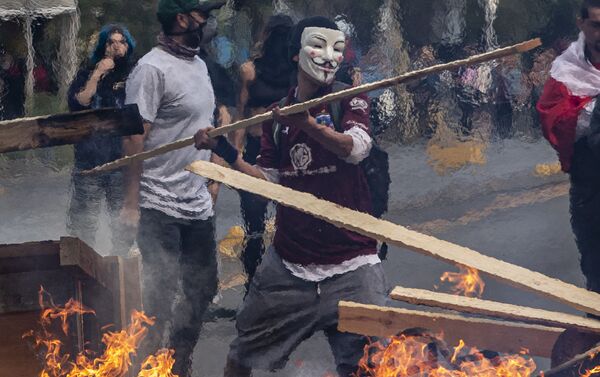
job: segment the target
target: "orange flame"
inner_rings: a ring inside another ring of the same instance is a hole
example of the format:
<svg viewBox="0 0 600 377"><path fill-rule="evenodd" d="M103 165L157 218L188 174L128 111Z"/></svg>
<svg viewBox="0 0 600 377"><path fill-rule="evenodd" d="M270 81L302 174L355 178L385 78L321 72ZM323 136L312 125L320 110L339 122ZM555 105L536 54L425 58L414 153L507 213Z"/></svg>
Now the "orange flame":
<svg viewBox="0 0 600 377"><path fill-rule="evenodd" d="M463 341L456 347L449 361L450 353L436 348L433 344L421 337L416 337L402 335L389 339L389 344L385 345L381 342L373 343L365 348L365 354L360 362L360 369L358 375L370 377L469 377L473 376L484 377L530 377L536 368L534 361L521 355L498 356L492 359L488 359L475 348L466 348Z"/></svg>
<svg viewBox="0 0 600 377"><path fill-rule="evenodd" d="M600 373L600 366L597 366L590 370L585 370L587 371L583 374L581 374L581 377L589 377L595 374L596 374Z"/></svg>
<svg viewBox="0 0 600 377"><path fill-rule="evenodd" d="M174 350L162 350L157 352L155 356L152 355L147 358L142 365L142 369L138 375L138 377L178 377L172 373L172 368L176 360L173 358Z"/></svg>
<svg viewBox="0 0 600 377"><path fill-rule="evenodd" d="M45 291L43 287L40 287L39 294L39 306L43 309L40 318L40 322L43 328L49 326L54 319L61 319L61 326L64 334L68 336L68 318L73 315L96 314L93 310L85 308L82 304L72 299L71 299L66 303L64 308L60 308L55 305L50 295Z"/></svg>
<svg viewBox="0 0 600 377"><path fill-rule="evenodd" d="M72 361L71 355L63 351L63 342L48 329L54 320L60 320L63 333L68 336L68 318L75 314L94 314L94 311L86 308L80 303L71 299L64 307L59 307L54 304L49 294L41 288L39 294L40 304L42 308L40 323L42 329L38 334L32 331L27 333L23 337L34 337L34 347L45 352L44 357L43 370L38 377L125 377L130 370L133 358L141 342L148 332L148 327L154 325L154 319L147 316L142 312L133 311L130 324L126 329L116 332L106 332L103 336L104 351L100 356L93 358L93 353L88 351L79 353ZM149 356L142 364L142 369L137 377L178 377L171 372L175 361L173 357L174 351L170 350L161 350L153 356Z"/></svg>
<svg viewBox="0 0 600 377"><path fill-rule="evenodd" d="M459 273L445 272L440 278L441 281L450 283L455 285L451 289L452 293L469 297L476 297L481 298L484 292L485 284L479 275L479 271L470 267L462 267L461 265Z"/></svg>

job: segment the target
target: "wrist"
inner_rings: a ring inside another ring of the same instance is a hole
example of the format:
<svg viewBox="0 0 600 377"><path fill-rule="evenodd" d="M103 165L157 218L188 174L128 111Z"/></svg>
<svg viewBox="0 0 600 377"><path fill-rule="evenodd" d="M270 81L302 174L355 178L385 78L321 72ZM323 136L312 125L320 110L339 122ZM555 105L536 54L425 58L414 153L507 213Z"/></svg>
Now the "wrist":
<svg viewBox="0 0 600 377"><path fill-rule="evenodd" d="M318 123L316 119L311 117L306 123L305 131L310 132L314 132L319 133L329 128L329 126L322 124Z"/></svg>
<svg viewBox="0 0 600 377"><path fill-rule="evenodd" d="M311 117L307 119L301 124L300 128L306 132L318 130L319 129L321 125L317 122L315 118Z"/></svg>
<svg viewBox="0 0 600 377"><path fill-rule="evenodd" d="M96 82L100 81L104 74L104 73L97 69L95 69L90 77L90 81L92 81Z"/></svg>
<svg viewBox="0 0 600 377"><path fill-rule="evenodd" d="M239 154L238 150L230 144L224 136L219 136L217 139L217 143L213 151L217 155L225 160L230 165L236 162Z"/></svg>

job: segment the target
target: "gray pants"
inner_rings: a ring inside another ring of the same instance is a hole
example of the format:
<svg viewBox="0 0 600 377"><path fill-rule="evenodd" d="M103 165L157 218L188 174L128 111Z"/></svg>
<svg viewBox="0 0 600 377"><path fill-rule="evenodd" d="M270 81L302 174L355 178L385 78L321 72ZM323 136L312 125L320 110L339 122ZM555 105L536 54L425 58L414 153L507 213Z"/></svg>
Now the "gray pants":
<svg viewBox="0 0 600 377"><path fill-rule="evenodd" d="M367 343L366 337L338 331L338 301L345 300L367 304L384 305L386 298L386 285L382 265L364 266L354 271L327 279L319 283L305 281L294 276L286 269L277 253L272 248L266 252L251 283L250 288L237 317L238 336L231 345L229 359L244 367L271 370L276 370L284 367L290 355L298 345L318 331L324 331L333 353L339 375L346 377L357 371L357 364L363 354L364 347Z"/></svg>
<svg viewBox="0 0 600 377"><path fill-rule="evenodd" d="M95 246L96 234L98 227L98 220L101 210L100 206L102 198L105 199L112 239L112 245L111 254L125 256L132 245L136 234L119 221L119 213L123 204L123 179L121 170L97 176L84 176L75 171L72 176L72 194L67 221L67 227L70 234L79 238L93 247Z"/></svg>
<svg viewBox="0 0 600 377"><path fill-rule="evenodd" d="M138 243L143 260L143 294L144 310L148 315L156 317L156 323L151 332L143 350L152 353L163 347L174 349L176 362L172 372L182 377L191 377L191 358L201 330L203 314L217 292L217 271L216 248L214 236L214 219L192 221L174 218L155 210L141 209Z"/></svg>

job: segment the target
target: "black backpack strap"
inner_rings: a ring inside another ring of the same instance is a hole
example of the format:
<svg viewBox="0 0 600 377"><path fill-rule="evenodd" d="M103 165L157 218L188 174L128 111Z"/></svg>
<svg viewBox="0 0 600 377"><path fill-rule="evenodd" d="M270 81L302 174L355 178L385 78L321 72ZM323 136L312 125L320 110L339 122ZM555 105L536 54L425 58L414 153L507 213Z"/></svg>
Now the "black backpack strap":
<svg viewBox="0 0 600 377"><path fill-rule="evenodd" d="M278 122L274 122L272 130L273 130L273 138L276 149L279 149L280 140L281 136L281 124ZM278 106L281 108L285 107L285 106L287 102L287 96L286 96L279 101Z"/></svg>
<svg viewBox="0 0 600 377"><path fill-rule="evenodd" d="M336 132L343 132L341 123L343 119L343 113L341 104L341 100L333 102L329 104L330 113ZM339 81L335 81L332 86L332 92L338 92L350 88L351 86L345 83Z"/></svg>

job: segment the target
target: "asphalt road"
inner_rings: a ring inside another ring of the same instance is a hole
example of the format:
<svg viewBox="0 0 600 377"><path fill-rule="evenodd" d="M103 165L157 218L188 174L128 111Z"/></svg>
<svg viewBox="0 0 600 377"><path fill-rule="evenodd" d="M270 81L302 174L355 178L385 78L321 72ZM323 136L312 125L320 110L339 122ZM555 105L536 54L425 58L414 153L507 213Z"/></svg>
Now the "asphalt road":
<svg viewBox="0 0 600 377"><path fill-rule="evenodd" d="M391 155L393 180L391 210L386 216L389 220L473 249L485 254L582 286L583 281L578 264L578 255L570 229L567 197L568 183L564 175L541 177L534 175L535 164L554 162L554 152L542 141L530 143L509 140L486 148L486 162L441 175L432 170L424 145L409 147L388 146ZM65 214L69 198L69 170L54 170L16 160L14 169L0 169L0 243L13 243L57 238L66 233ZM407 250L391 248L384 265L389 284L430 290L439 285L439 278L444 271L455 271L454 267ZM235 335L234 321L221 318L206 323L194 357L194 376L212 377L221 375L229 344ZM286 369L274 374L258 372L255 376L323 376L334 371L333 359L323 336L317 333L293 354ZM484 276L486 284L484 298L535 307L574 312L570 309L534 294L521 291ZM221 254L220 274L221 282L225 286L216 301L215 307L235 309L243 296L243 288L237 284L241 266L238 260ZM225 188L221 193L217 208L218 239L223 238L230 228L241 223L237 193ZM107 226L101 225L95 247L105 254L110 248ZM538 360L541 367L548 367L547 360ZM101 221L108 219L104 213Z"/></svg>

